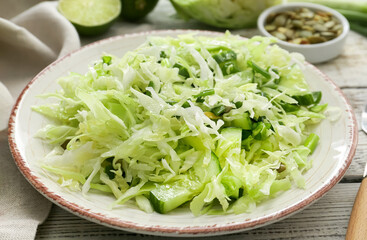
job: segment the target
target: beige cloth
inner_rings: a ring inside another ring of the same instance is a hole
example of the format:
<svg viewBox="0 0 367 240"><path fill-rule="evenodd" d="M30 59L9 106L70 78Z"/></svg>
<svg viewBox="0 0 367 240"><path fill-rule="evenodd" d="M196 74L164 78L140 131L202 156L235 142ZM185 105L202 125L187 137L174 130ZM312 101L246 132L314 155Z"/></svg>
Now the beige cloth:
<svg viewBox="0 0 367 240"><path fill-rule="evenodd" d="M6 131L1 131L9 116L9 108L12 104L12 100L5 88L9 89L11 94L16 97L30 80L46 66L59 57L80 47L79 37L73 26L56 10L56 2L42 2L9 20L4 18L13 16L11 12L1 16L0 21L0 141L0 240L27 239L34 239L38 225L46 218L51 207L51 203L31 187L16 167L9 150ZM17 12L21 11L19 4L20 0L1 1L1 7L0 14L4 14L4 9L13 10ZM29 7L29 2L22 6Z"/></svg>

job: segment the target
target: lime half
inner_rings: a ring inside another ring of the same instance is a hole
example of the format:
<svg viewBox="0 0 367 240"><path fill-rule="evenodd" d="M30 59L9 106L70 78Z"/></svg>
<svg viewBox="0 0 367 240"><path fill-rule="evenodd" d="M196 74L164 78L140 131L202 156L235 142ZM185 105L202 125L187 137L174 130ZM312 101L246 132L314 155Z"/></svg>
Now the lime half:
<svg viewBox="0 0 367 240"><path fill-rule="evenodd" d="M120 15L121 9L121 0L59 0L58 6L58 10L75 26L78 32L82 35L95 35L100 34L108 30L116 18Z"/></svg>

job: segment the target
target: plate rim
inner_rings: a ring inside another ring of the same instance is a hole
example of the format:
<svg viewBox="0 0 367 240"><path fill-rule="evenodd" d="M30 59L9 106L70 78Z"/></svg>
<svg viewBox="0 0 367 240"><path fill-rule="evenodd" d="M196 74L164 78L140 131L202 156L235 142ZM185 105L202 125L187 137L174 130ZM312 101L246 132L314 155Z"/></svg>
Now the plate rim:
<svg viewBox="0 0 367 240"><path fill-rule="evenodd" d="M341 180L351 163L357 147L358 139L358 132L357 123L353 108L340 88L325 74L312 64L306 62L306 65L312 68L317 74L334 87L333 91L337 91L345 104L347 114L347 118L352 124L346 128L350 131L350 139L351 143L345 160L335 176L326 184L321 185L321 188L305 199L280 211L252 220L245 219L241 222L235 223L227 223L223 225L201 226L173 227L154 225L137 225L133 222L116 218L110 218L79 205L68 201L48 189L38 178L27 165L27 161L21 156L15 137L16 120L19 108L23 98L35 81L52 69L56 65L62 62L78 53L94 46L103 44L106 42L122 39L146 36L153 34L167 34L204 33L208 35L215 35L224 34L222 32L203 30L181 29L175 29L173 30L157 30L140 32L138 33L124 34L107 38L91 43L69 53L51 63L40 72L25 86L12 109L8 125L8 140L11 153L18 168L30 184L40 193L52 202L72 213L93 222L117 229L154 235L195 236L221 235L235 232L244 231L263 226L283 219L302 210L323 196L334 186Z"/></svg>

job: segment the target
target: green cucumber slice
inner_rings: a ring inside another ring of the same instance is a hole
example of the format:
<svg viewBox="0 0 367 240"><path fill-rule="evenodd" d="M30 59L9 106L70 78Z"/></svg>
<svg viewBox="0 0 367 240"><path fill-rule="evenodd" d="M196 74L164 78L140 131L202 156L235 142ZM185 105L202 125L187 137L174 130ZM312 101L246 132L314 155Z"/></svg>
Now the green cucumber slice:
<svg viewBox="0 0 367 240"><path fill-rule="evenodd" d="M153 208L157 212L163 214L168 212L178 207L184 203L192 199L195 195L195 191L190 190L187 186L176 184L164 184L162 185L157 185L157 188L151 191L149 198Z"/></svg>

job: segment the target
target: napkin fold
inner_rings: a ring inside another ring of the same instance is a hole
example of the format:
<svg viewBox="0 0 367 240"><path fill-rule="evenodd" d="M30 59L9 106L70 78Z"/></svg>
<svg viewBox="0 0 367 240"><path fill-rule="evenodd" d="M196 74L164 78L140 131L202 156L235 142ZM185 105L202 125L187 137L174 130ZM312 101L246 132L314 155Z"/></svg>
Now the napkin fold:
<svg viewBox="0 0 367 240"><path fill-rule="evenodd" d="M42 2L16 16L9 20L2 16L0 18L0 137L0 240L27 239L34 239L38 225L44 221L50 211L51 203L35 190L31 186L20 173L13 161L8 145L7 132L2 131L8 121L10 108L13 102L13 97L17 97L30 80L45 67L58 58L80 47L79 37L74 27L56 10L57 2ZM19 1L8 1L1 3L1 9L20 9ZM26 7L30 4L24 2Z"/></svg>

